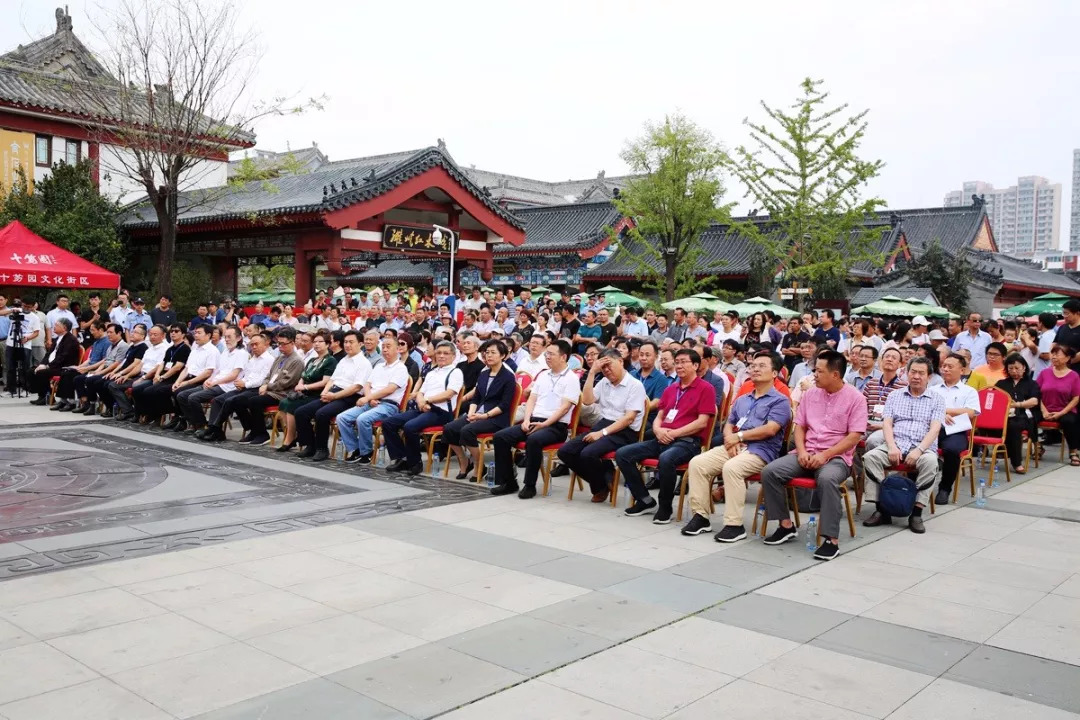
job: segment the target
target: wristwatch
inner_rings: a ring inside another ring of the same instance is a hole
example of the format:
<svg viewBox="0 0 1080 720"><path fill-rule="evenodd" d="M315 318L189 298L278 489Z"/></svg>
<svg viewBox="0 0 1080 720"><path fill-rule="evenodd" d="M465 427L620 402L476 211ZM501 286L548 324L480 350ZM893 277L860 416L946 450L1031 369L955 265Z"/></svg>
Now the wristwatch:
<svg viewBox="0 0 1080 720"><path fill-rule="evenodd" d="M606 437L608 435L608 431L605 427L601 432L602 432L602 436Z"/></svg>
<svg viewBox="0 0 1080 720"><path fill-rule="evenodd" d="M744 432L740 431L737 433L737 437L740 443L744 442L743 437L743 433Z"/></svg>

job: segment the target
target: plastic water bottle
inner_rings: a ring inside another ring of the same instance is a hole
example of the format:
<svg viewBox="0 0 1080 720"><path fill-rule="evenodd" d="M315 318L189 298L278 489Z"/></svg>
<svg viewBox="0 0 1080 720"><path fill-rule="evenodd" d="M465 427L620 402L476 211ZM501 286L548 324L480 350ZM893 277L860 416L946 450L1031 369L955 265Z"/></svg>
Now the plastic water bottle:
<svg viewBox="0 0 1080 720"><path fill-rule="evenodd" d="M495 488L495 462L489 462L485 473L485 477L486 483L488 488Z"/></svg>
<svg viewBox="0 0 1080 720"><path fill-rule="evenodd" d="M981 508L986 506L986 480L982 478L979 478L975 501L975 506Z"/></svg>
<svg viewBox="0 0 1080 720"><path fill-rule="evenodd" d="M376 462L376 466L384 466L388 463L385 462L386 452L386 447L383 443L382 445L380 445Z"/></svg>
<svg viewBox="0 0 1080 720"><path fill-rule="evenodd" d="M766 519L765 506L763 502L758 505L756 512L756 524L760 524L761 527L764 527L764 523L768 522Z"/></svg>
<svg viewBox="0 0 1080 720"><path fill-rule="evenodd" d="M817 524L815 516L811 515L807 524L805 527L805 539L806 547L809 552L815 552L817 548L817 542L816 538L817 530Z"/></svg>

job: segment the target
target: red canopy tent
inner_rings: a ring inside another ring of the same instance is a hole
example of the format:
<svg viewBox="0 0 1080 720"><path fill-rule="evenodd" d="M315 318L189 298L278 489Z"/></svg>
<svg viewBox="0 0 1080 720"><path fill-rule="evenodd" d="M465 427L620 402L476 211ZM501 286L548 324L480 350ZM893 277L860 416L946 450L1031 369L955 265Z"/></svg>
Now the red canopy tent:
<svg viewBox="0 0 1080 720"><path fill-rule="evenodd" d="M92 288L119 289L121 277L43 239L17 220L0 229L0 286L24 286L65 289Z"/></svg>

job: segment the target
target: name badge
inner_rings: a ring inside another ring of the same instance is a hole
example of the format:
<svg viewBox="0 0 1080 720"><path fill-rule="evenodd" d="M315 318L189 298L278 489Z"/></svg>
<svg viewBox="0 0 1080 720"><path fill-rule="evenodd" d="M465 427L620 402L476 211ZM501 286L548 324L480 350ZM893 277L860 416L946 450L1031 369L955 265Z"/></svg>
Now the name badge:
<svg viewBox="0 0 1080 720"><path fill-rule="evenodd" d="M883 416L884 408L884 404L875 404L873 408L873 414L877 417Z"/></svg>
<svg viewBox="0 0 1080 720"><path fill-rule="evenodd" d="M169 362L165 364L165 369L168 370L172 367L174 363L173 362Z"/></svg>
<svg viewBox="0 0 1080 720"><path fill-rule="evenodd" d="M748 418L747 417L743 417L739 419L739 420L735 425L738 430L741 430L746 422Z"/></svg>
<svg viewBox="0 0 1080 720"><path fill-rule="evenodd" d="M673 408L668 410L665 416L665 421L669 422L673 422L677 415L677 408Z"/></svg>
<svg viewBox="0 0 1080 720"><path fill-rule="evenodd" d="M271 384L275 383L279 375L275 374L270 377L270 384Z"/></svg>

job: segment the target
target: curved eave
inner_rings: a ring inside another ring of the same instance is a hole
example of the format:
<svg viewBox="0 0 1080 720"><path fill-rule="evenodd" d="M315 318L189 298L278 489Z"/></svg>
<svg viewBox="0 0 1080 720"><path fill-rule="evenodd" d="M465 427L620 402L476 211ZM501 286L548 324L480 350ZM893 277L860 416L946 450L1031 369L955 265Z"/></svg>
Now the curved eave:
<svg viewBox="0 0 1080 720"><path fill-rule="evenodd" d="M322 222L318 206L304 206L306 207L285 208L254 214L254 220L251 213L229 213L178 221L178 230L183 233L198 232L211 230L240 229L259 227L273 227L282 225L321 224ZM122 224L119 229L138 235L147 235L158 231L158 224L155 220L134 224ZM273 223L259 223L260 219L275 218Z"/></svg>

